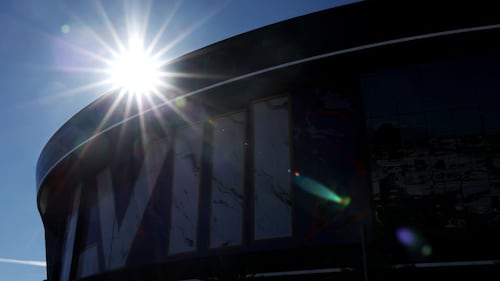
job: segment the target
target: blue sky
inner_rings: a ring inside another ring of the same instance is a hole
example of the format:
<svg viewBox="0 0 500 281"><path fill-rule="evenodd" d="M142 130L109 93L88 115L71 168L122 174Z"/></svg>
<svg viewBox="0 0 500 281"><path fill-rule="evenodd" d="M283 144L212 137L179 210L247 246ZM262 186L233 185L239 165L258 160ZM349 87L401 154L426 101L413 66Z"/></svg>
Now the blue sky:
<svg viewBox="0 0 500 281"><path fill-rule="evenodd" d="M102 1L101 6L98 1L32 0L5 0L0 2L0 212L0 280L40 281L46 278L45 269L40 263L45 261L45 247L43 227L36 205L35 174L36 161L44 145L58 128L73 115L102 94L107 86L91 87L97 82L106 78L104 73L95 73L89 70L102 68L102 64L95 57L105 57L110 55L105 46L117 48L106 24L105 14L123 42L127 40L128 22L147 20L146 45L156 36L170 13L173 17L159 38L157 49L175 42L163 58L173 58L229 37L266 25L286 19L340 5L354 0L212 0L186 1L158 0L152 1L150 13L147 13L147 1L126 1Z"/></svg>

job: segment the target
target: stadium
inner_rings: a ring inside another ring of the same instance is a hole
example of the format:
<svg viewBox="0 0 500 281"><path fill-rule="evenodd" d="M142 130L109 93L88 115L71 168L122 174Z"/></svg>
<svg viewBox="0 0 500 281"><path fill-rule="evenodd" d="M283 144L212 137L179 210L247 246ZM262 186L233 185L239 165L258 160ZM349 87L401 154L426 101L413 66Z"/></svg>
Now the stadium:
<svg viewBox="0 0 500 281"><path fill-rule="evenodd" d="M302 16L244 33L179 57L168 64L169 71L196 74L171 79L172 89L145 101L115 92L106 93L75 115L54 134L41 153L37 167L37 203L45 228L48 281L85 280L384 280L419 280L426 278L491 279L499 273L500 248L500 54L500 17L493 6L479 2L448 5L415 1L371 1L367 0Z"/></svg>

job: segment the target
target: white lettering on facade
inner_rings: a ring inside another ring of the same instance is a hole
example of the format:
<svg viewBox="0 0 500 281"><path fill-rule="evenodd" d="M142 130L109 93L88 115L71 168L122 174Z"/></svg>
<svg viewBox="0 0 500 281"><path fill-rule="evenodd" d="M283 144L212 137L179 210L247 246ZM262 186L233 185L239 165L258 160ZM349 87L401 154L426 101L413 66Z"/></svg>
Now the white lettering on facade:
<svg viewBox="0 0 500 281"><path fill-rule="evenodd" d="M97 180L99 216L104 257L105 259L105 269L114 269L124 266L127 260L133 241L140 226L147 206L153 192L156 181L160 173L162 166L167 154L167 143L158 140L149 144L145 151L144 162L137 179L133 187L132 194L124 216L120 225L118 224L115 212L115 202L112 183L111 172L107 169L100 173Z"/></svg>

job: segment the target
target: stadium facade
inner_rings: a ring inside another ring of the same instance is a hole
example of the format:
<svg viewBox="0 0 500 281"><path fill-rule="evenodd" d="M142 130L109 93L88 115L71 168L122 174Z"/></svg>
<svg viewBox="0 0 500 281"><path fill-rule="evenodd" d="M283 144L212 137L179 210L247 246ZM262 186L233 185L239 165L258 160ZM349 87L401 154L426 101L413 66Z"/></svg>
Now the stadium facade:
<svg viewBox="0 0 500 281"><path fill-rule="evenodd" d="M418 1L362 1L267 26L208 46L172 61L168 71L197 74L172 79L173 89L146 101L108 92L78 113L56 132L42 152L37 167L38 206L45 228L48 280L226 280L249 279L272 280L420 280L424 278L475 278L479 272L482 280L498 277L500 254L500 40L500 17L495 7L477 2L448 5Z"/></svg>

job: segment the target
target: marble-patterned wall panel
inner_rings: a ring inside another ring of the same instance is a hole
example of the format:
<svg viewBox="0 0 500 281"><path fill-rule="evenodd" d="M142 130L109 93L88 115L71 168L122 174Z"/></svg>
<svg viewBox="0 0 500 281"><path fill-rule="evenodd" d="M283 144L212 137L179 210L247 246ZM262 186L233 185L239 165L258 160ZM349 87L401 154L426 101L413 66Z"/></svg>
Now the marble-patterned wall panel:
<svg viewBox="0 0 500 281"><path fill-rule="evenodd" d="M245 137L246 119L245 112L240 112L227 116L221 117L215 120L213 131L213 151L211 207L210 228L210 247L215 248L223 246L227 246L240 245L242 241L244 185Z"/></svg>
<svg viewBox="0 0 500 281"><path fill-rule="evenodd" d="M290 159L289 99L286 97L282 97L260 102L255 104L253 109L254 125L254 181L254 240L273 238L287 237L292 235L292 221Z"/></svg>
<svg viewBox="0 0 500 281"><path fill-rule="evenodd" d="M200 165L202 142L202 136L196 126L177 129L174 143L174 163L172 185L172 198L171 221L169 247L169 253L173 254L193 251L196 249L197 237L197 229L199 202Z"/></svg>

